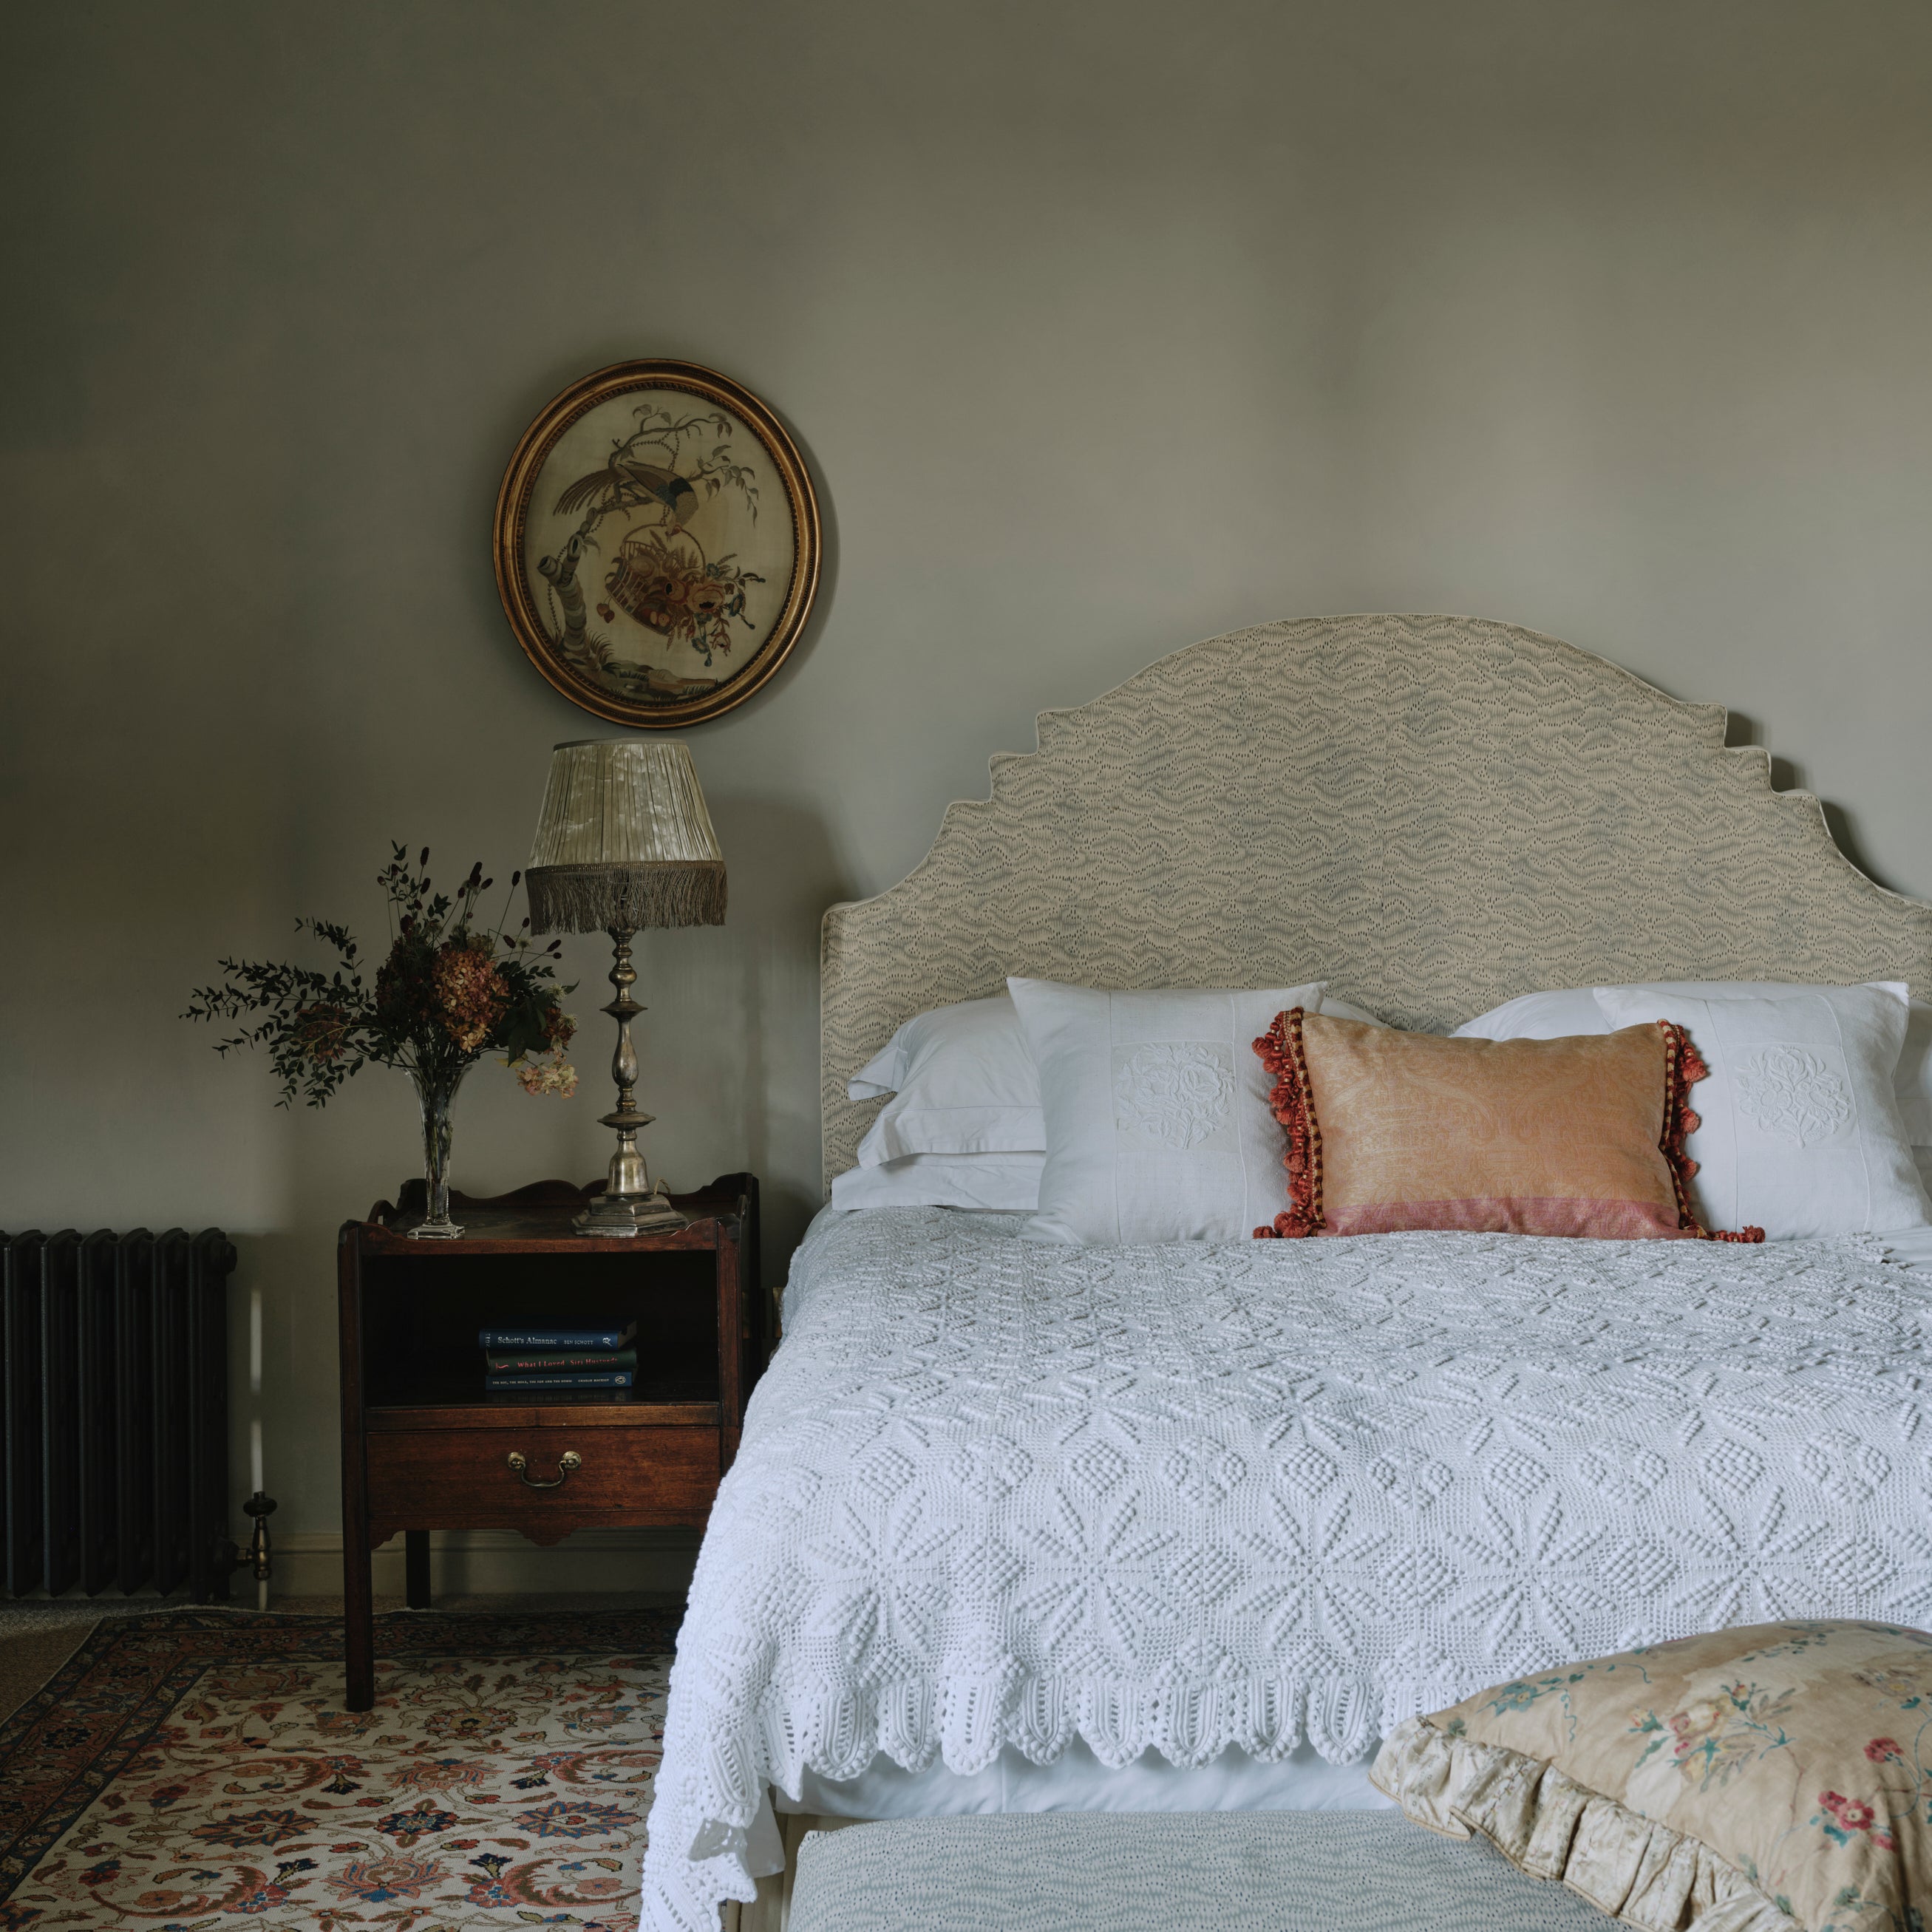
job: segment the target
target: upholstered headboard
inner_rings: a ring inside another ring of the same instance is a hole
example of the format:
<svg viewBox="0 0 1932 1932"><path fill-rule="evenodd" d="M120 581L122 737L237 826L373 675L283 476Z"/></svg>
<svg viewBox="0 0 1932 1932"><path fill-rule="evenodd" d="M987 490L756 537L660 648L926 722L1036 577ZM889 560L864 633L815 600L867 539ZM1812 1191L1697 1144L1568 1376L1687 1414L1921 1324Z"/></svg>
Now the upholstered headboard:
<svg viewBox="0 0 1932 1932"><path fill-rule="evenodd" d="M1908 979L1918 992L1932 980L1932 907L1880 888L1838 851L1814 796L1772 790L1765 749L1725 747L1725 710L1678 702L1611 664L1545 635L1486 620L1430 616L1354 616L1271 624L1191 645L1082 707L1041 714L1036 754L995 757L990 800L951 805L927 857L905 879L871 900L832 906L823 921L821 1074L826 1180L847 1168L878 1103L848 1102L845 1084L904 1020L926 1007L998 992L1014 972L1111 988L1286 984L1313 977L1406 1028L1444 1030L1514 994L1541 988L1660 978Z"/></svg>

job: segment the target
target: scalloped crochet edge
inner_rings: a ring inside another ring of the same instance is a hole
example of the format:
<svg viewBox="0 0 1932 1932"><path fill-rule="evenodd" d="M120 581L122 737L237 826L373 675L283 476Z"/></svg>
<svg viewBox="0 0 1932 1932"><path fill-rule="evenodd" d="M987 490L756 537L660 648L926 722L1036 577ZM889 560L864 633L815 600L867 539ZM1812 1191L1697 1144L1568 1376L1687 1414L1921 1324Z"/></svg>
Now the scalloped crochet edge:
<svg viewBox="0 0 1932 1932"><path fill-rule="evenodd" d="M1502 1747L1449 1736L1425 1717L1409 1719L1389 1733L1370 1771L1371 1781L1414 1822L1442 1836L1466 1839L1478 1832L1518 1869L1537 1879L1558 1880L1614 1918L1646 1932L1804 1932L1804 1928L1732 1864L1700 1841L1676 1832L1574 1780L1553 1764Z"/></svg>

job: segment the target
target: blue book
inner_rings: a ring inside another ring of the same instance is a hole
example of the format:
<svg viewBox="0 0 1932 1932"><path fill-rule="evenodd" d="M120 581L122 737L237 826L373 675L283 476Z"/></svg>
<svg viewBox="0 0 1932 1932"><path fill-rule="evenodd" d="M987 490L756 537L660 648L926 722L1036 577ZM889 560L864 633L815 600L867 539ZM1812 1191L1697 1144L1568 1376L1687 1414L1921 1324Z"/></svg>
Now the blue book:
<svg viewBox="0 0 1932 1932"><path fill-rule="evenodd" d="M548 1348L562 1350L616 1349L628 1345L634 1338L637 1324L634 1322L622 1328L484 1328L478 1331L478 1346L484 1348Z"/></svg>
<svg viewBox="0 0 1932 1932"><path fill-rule="evenodd" d="M632 1371L609 1371L549 1374L491 1372L485 1380L489 1390L629 1388L634 1378Z"/></svg>

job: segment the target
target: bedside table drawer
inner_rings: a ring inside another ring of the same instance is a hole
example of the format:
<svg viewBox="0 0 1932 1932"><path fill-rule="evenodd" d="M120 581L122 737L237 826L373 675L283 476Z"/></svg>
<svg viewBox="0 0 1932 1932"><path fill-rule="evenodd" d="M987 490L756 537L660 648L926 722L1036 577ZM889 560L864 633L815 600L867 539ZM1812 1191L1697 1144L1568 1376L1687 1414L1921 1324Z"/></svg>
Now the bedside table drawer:
<svg viewBox="0 0 1932 1932"><path fill-rule="evenodd" d="M417 1527L514 1527L541 1541L553 1540L585 1523L704 1524L721 1474L719 1435L716 1426L522 1426L506 1425L487 1428L372 1430L367 1439L366 1481L371 1533Z"/></svg>

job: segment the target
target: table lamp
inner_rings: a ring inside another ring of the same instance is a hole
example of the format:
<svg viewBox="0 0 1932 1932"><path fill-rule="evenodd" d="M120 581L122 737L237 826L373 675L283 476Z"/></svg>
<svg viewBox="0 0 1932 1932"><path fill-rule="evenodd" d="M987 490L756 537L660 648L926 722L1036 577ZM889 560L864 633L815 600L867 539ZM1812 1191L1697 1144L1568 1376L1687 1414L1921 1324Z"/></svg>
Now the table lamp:
<svg viewBox="0 0 1932 1932"><path fill-rule="evenodd" d="M655 1116L636 1111L638 1060L629 1022L644 1008L629 998L634 978L629 940L638 928L723 923L726 903L725 867L686 745L676 740L598 740L556 745L526 880L532 933L608 932L614 946L614 1000L602 1010L616 1020L619 1033L611 1072L618 1091L616 1109L600 1119L618 1136L604 1194L575 1219L580 1234L622 1238L682 1225L686 1219L670 1204L662 1183L652 1184L636 1136Z"/></svg>

